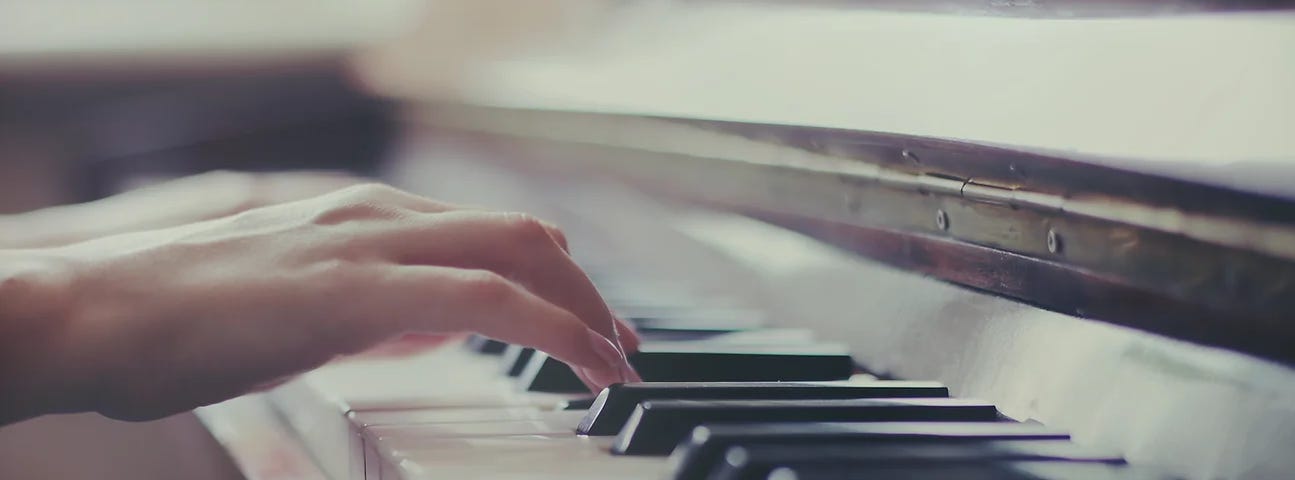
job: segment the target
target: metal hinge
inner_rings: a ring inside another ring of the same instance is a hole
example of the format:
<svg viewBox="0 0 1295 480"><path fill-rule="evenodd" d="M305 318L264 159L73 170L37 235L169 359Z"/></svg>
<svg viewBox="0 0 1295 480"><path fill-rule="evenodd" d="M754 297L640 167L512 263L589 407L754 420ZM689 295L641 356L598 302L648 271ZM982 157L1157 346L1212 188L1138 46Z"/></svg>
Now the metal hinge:
<svg viewBox="0 0 1295 480"><path fill-rule="evenodd" d="M988 183L976 179L962 178L941 174L922 173L917 175L915 183L916 188L925 193L957 196L966 200L984 203L1057 211L1062 209L1065 199L1059 195L1024 190L1017 186L1007 186Z"/></svg>

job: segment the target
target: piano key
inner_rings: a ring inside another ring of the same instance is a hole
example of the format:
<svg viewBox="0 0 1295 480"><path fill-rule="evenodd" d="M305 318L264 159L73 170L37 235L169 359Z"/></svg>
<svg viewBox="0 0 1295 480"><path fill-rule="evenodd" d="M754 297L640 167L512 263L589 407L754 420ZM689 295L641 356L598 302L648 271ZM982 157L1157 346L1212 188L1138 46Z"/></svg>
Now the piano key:
<svg viewBox="0 0 1295 480"><path fill-rule="evenodd" d="M585 397L587 398L574 399L563 402L558 405L557 409L570 411L573 410L578 410L585 411L589 410L596 400L596 397Z"/></svg>
<svg viewBox="0 0 1295 480"><path fill-rule="evenodd" d="M1004 422L880 422L876 423L775 423L703 425L695 428L690 436L676 447L669 460L676 478L703 478L729 448L737 444L750 445L770 443L823 444L845 444L878 442L897 443L948 442L1018 439L1017 440L1070 439L1068 434L1036 424Z"/></svg>
<svg viewBox="0 0 1295 480"><path fill-rule="evenodd" d="M757 329L728 331L724 330L699 330L686 328L681 330L661 329L639 331L640 338L647 343L653 344L703 341L701 342L743 345L808 345L816 342L812 331L805 329L777 328L761 328Z"/></svg>
<svg viewBox="0 0 1295 480"><path fill-rule="evenodd" d="M1038 461L1085 462L1124 464L1120 455L1088 448L1066 440L987 440L976 442L951 442L894 444L872 443L841 445L807 445L790 443L731 446L725 453L722 461L708 478L716 480L758 480L766 478L777 467L804 465L850 465L917 464L951 462Z"/></svg>
<svg viewBox="0 0 1295 480"><path fill-rule="evenodd" d="M901 478L905 480L1180 480L1148 469L1129 466L1098 463L1074 463L1035 461L1014 461L1010 462L976 463L948 463L911 465L811 465L775 468L766 478L770 480L864 480Z"/></svg>
<svg viewBox="0 0 1295 480"><path fill-rule="evenodd" d="M641 401L670 399L745 400L882 398L928 398L949 396L947 388L937 382L900 382L896 381L861 384L829 384L770 382L679 382L645 383L614 385L603 390L597 397L588 414L577 428L578 433L590 435L616 435Z"/></svg>
<svg viewBox="0 0 1295 480"><path fill-rule="evenodd" d="M806 329L764 329L733 332L721 331L667 330L662 329L639 332L644 341L663 341L703 340L712 342L753 343L803 344L812 342L812 332ZM509 377L518 377L524 370L535 352L534 348L517 345L507 345L502 356L503 372Z"/></svg>
<svg viewBox="0 0 1295 480"><path fill-rule="evenodd" d="M405 425L521 421L551 417L551 411L530 407L489 407L485 408L432 408L405 410L385 410L351 412L348 416L353 424L363 428L381 425Z"/></svg>
<svg viewBox="0 0 1295 480"><path fill-rule="evenodd" d="M534 348L517 345L508 345L502 356L503 371L507 377L516 377L520 375L535 352Z"/></svg>
<svg viewBox="0 0 1295 480"><path fill-rule="evenodd" d="M490 355L501 355L504 351L508 344L504 342L492 339L482 335L475 334L469 336L465 342L465 346L471 350L480 353Z"/></svg>
<svg viewBox="0 0 1295 480"><path fill-rule="evenodd" d="M469 419L470 413L457 420L446 420L438 415L416 414L405 421L394 415L367 418L361 428L361 433L366 439L376 442L385 442L393 448L408 451L419 450L430 444L440 445L444 439L510 435L556 435L572 437L570 425L579 418L579 412L565 411L547 411L518 415L500 415L494 418L483 418ZM353 423L360 423L353 419Z"/></svg>
<svg viewBox="0 0 1295 480"><path fill-rule="evenodd" d="M762 329L739 331L713 330L696 330L685 327L681 330L663 329L644 330L639 332L644 341L652 342L669 341L701 341L743 344L806 344L814 342L812 331L805 329ZM508 377L518 377L525 369L536 349L517 345L508 345L502 356L503 370Z"/></svg>
<svg viewBox="0 0 1295 480"><path fill-rule="evenodd" d="M518 376L518 387L523 390L535 392L574 393L586 391L588 389L569 366L543 352L536 351L531 357L527 365Z"/></svg>
<svg viewBox="0 0 1295 480"><path fill-rule="evenodd" d="M657 480L665 477L664 466L658 459L647 457L612 457L606 454L605 447L585 438L572 436L569 431L564 434L492 435L435 439L414 450L393 450L385 452L387 461L396 473L381 478L406 480L425 479L555 480L602 479L614 478L618 480Z"/></svg>
<svg viewBox="0 0 1295 480"><path fill-rule="evenodd" d="M656 330L723 331L738 331L762 328L765 324L763 316L757 312L747 310L735 309L676 308L670 307L641 306L630 309L623 308L615 312L640 331L647 332Z"/></svg>
<svg viewBox="0 0 1295 480"><path fill-rule="evenodd" d="M656 400L640 403L613 443L613 453L637 455L666 455L698 425L713 423L794 422L830 422L841 421L864 422L931 421L968 421L985 422L999 420L999 414L993 405L977 401L956 399L853 399L847 400Z"/></svg>
<svg viewBox="0 0 1295 480"><path fill-rule="evenodd" d="M853 359L841 348L833 345L741 345L701 342L644 343L639 352L630 356L629 362L644 380L649 382L678 381L702 382L707 381L819 381L848 379L854 371ZM580 392L586 389L568 366L542 352L536 352L527 366L519 377L521 388L528 391L551 392Z"/></svg>
<svg viewBox="0 0 1295 480"><path fill-rule="evenodd" d="M799 328L761 328L726 332L718 332L704 337L705 342L741 345L811 345L817 342L812 330ZM656 331L656 333L647 334L645 338L655 342L668 341L659 336L666 331ZM696 332L693 334L699 334L705 332Z"/></svg>

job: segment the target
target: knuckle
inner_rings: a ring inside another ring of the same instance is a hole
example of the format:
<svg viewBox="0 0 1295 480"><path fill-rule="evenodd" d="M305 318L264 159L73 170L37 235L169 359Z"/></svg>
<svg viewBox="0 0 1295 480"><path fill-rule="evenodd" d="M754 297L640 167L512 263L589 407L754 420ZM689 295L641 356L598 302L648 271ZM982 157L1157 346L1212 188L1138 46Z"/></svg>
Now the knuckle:
<svg viewBox="0 0 1295 480"><path fill-rule="evenodd" d="M553 243L555 237L551 235L549 227L546 223L531 215L522 213L510 213L505 216L505 227L514 241L524 245L541 245Z"/></svg>
<svg viewBox="0 0 1295 480"><path fill-rule="evenodd" d="M506 302L518 294L512 283L502 276L493 272L484 270L475 270L464 272L461 280L462 296L470 301L488 304L496 304Z"/></svg>
<svg viewBox="0 0 1295 480"><path fill-rule="evenodd" d="M367 200L389 200L403 194L400 190L385 184L373 182L359 184L344 188L338 191L338 195L344 198L360 199Z"/></svg>
<svg viewBox="0 0 1295 480"><path fill-rule="evenodd" d="M350 200L327 205L315 211L309 218L309 223L324 226L335 225L364 220L391 220L401 218L403 214L399 208L393 205L389 205L373 200Z"/></svg>

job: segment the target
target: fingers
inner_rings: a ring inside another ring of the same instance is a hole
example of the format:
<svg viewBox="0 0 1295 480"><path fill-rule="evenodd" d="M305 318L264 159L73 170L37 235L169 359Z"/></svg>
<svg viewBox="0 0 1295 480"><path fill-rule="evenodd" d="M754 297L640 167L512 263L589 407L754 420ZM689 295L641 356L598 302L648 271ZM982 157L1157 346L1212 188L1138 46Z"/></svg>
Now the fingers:
<svg viewBox="0 0 1295 480"><path fill-rule="evenodd" d="M370 204L377 203L403 208L417 213L432 214L461 211L462 212L486 212L483 208L472 206L442 202L413 194L383 184L363 184L335 192L339 198L341 204L354 203ZM536 220L544 229L552 240L561 247L563 251L569 252L569 246L565 234L558 228L550 223L540 220Z"/></svg>
<svg viewBox="0 0 1295 480"><path fill-rule="evenodd" d="M612 378L597 369L576 369L584 379L604 384L608 381L632 381L638 379L624 359L625 345L636 352L639 342L635 333L612 315L589 279L568 255L565 235L555 226L522 214L493 212L434 201L385 186L363 185L335 192L331 208L314 214L317 223L331 225L374 215L395 221L378 223L354 243L376 251L379 256L399 265L425 265L489 271L502 278L520 283L531 294L565 312L607 341L592 342L598 349L611 344L619 373ZM493 324L467 325L462 327L513 343L530 344L528 335L537 334L513 323L512 329L502 333L487 331ZM556 352L537 347L561 358ZM391 212L394 207L404 213Z"/></svg>
<svg viewBox="0 0 1295 480"><path fill-rule="evenodd" d="M617 328L623 349L627 354L636 353L640 350L641 339L634 327L624 320L616 316Z"/></svg>
<svg viewBox="0 0 1295 480"><path fill-rule="evenodd" d="M375 295L366 296L369 304L359 306L355 318L382 318L386 337L406 332L474 331L503 341L537 348L584 371L588 380L598 389L622 380L623 359L613 344L574 315L493 272L433 266L395 266L376 283ZM365 336L369 325L354 322L343 327L338 334ZM379 317L374 317L374 312L383 312Z"/></svg>
<svg viewBox="0 0 1295 480"><path fill-rule="evenodd" d="M398 256L392 260L405 264L438 265L489 270L520 283L544 299L576 315L588 326L609 339L616 340L617 323L590 280L556 242L545 225L529 216L509 213L475 212L448 212L428 218L423 224L390 232L386 240L389 250Z"/></svg>

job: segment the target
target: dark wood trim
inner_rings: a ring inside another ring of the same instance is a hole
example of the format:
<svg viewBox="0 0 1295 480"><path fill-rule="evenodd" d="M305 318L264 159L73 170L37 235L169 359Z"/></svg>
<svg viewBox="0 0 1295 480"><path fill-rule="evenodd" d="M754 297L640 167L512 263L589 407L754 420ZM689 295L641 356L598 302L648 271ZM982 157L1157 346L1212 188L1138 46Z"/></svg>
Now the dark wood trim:
<svg viewBox="0 0 1295 480"><path fill-rule="evenodd" d="M1162 229L1138 219L1139 209L1160 206L1183 216L1206 214L1229 220L1208 228L1227 228L1239 240L1261 231L1288 233L1295 220L1295 201L1100 166L1050 153L884 133L657 118L652 121L682 123L770 144L827 153L839 161L810 165L763 160L747 162L738 150L730 159L679 154L695 141L703 152L739 145L721 138L699 137L645 123L624 124L664 143L660 152L644 141L623 145L599 136L597 125L548 123L576 114L526 112L522 122L493 117L478 127L443 126L507 148L510 167L573 177L604 176L656 195L744 214L790 228L876 261L954 284L1059 312L1148 331L1191 342L1234 350L1295 366L1295 259L1269 254L1251 243L1218 244ZM978 201L950 192L926 192L917 184L892 184L853 177L851 159L905 175L908 182L930 174L1008 182L1019 172L1012 165L1026 165L1032 172L1015 184L1060 199L1075 193L1109 196L1115 210L1099 216ZM1065 251L1052 252L1043 243L1055 230L1066 235ZM903 151L919 152L921 163L907 166ZM951 226L937 226L936 211L953 219ZM617 116L591 116L609 123ZM673 132L687 137L658 138ZM611 135L623 137L630 132L616 130ZM566 133L550 137L550 128Z"/></svg>
<svg viewBox="0 0 1295 480"><path fill-rule="evenodd" d="M899 269L932 277L955 285L1009 298L1049 310L1138 329L1195 343L1245 352L1295 366L1295 328L1281 328L1262 332L1249 326L1273 323L1271 318L1257 318L1260 314L1224 311L1174 299L1157 292L1126 284L1117 280L1070 266L943 238L889 231L764 211L735 207L735 211L800 232L864 257Z"/></svg>

